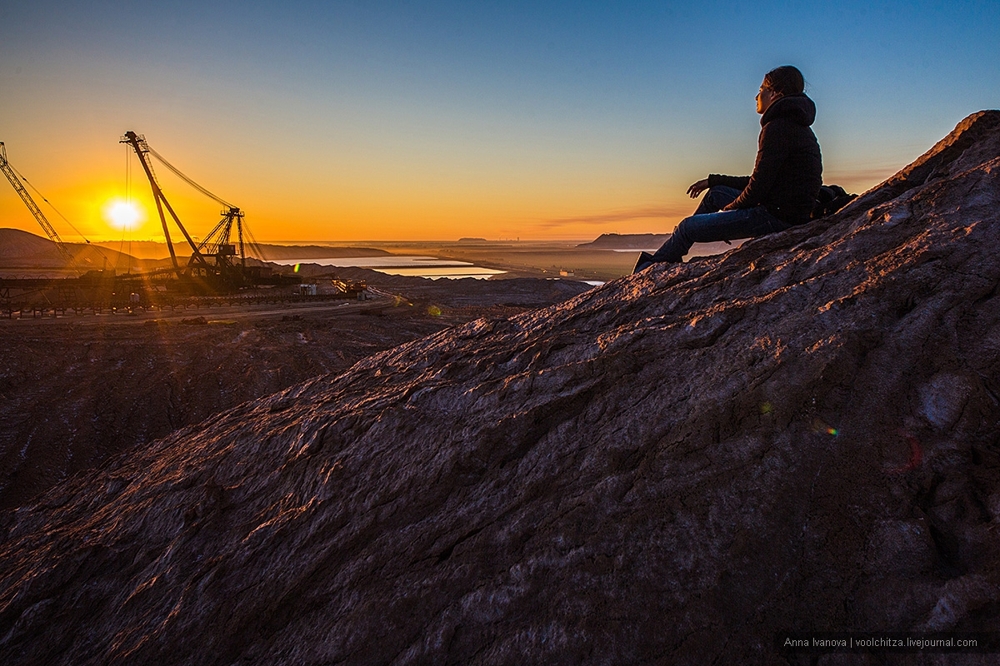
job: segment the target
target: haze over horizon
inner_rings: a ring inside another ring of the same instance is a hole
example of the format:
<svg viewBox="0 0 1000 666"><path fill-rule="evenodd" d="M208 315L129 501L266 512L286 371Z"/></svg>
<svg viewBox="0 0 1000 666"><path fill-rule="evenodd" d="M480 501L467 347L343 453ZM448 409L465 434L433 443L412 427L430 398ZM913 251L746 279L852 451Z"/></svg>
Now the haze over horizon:
<svg viewBox="0 0 1000 666"><path fill-rule="evenodd" d="M765 71L782 64L797 64L819 109L815 129L824 153L825 179L861 193L923 153L968 114L996 106L1000 80L1000 3L986 1L797 3L629 3L287 2L278 7L230 2L88 3L42 0L0 8L5 35L0 44L0 135L11 163L90 240L155 239L161 234L146 179L119 139L129 129L144 135L152 147L204 187L243 208L258 241L453 240L462 237L589 240L603 233L665 233L695 207L684 190L708 173L748 174L752 168L759 126L753 99ZM161 186L191 232L201 236L218 221L218 206L159 168ZM10 185L0 183L0 226L41 233ZM114 201L130 197L144 208L145 221L127 233L111 225L105 212ZM66 241L81 239L36 196L40 206ZM126 164L131 163L131 188L126 186Z"/></svg>

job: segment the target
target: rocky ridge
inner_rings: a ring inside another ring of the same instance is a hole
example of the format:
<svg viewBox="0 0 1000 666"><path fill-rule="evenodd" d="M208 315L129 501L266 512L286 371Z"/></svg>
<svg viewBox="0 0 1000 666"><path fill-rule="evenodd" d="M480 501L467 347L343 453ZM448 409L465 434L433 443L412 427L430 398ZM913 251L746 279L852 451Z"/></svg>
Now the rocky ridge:
<svg viewBox="0 0 1000 666"><path fill-rule="evenodd" d="M171 434L142 452L56 486L36 504L5 515L0 555L0 653L7 664L648 663L809 663L807 657L782 656L773 649L774 632L797 630L1000 630L1000 292L1000 111L973 114L918 161L830 218L744 245L720 257L648 269L548 308L446 330L363 360L341 375L317 378ZM861 654L854 663L884 663L892 658ZM963 663L990 663L974 654Z"/></svg>

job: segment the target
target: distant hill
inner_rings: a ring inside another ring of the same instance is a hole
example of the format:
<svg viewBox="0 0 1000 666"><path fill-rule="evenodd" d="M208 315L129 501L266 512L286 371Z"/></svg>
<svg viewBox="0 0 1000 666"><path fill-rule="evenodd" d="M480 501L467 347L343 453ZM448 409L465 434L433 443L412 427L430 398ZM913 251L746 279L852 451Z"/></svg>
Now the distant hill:
<svg viewBox="0 0 1000 666"><path fill-rule="evenodd" d="M53 241L31 233L15 229L0 229L0 269L50 269L60 271L84 271L94 269L113 268L119 272L169 267L169 252L165 244L151 241L115 242L97 242L89 244L67 243L66 247L74 257L74 261L70 266ZM352 247L327 247L315 245L292 246L260 244L267 261L348 257L389 256L389 252L380 249ZM188 246L175 244L177 255L185 264L190 253Z"/></svg>
<svg viewBox="0 0 1000 666"><path fill-rule="evenodd" d="M165 243L152 241L106 241L104 242L96 242L94 245L104 248L110 249L117 252L120 251L140 259L158 259L169 258L169 252ZM175 249L179 246L175 242Z"/></svg>
<svg viewBox="0 0 1000 666"><path fill-rule="evenodd" d="M668 238L670 234L627 234L607 233L600 236L592 242L580 244L576 247L583 248L616 250L614 249L631 250L641 250L659 247Z"/></svg>
<svg viewBox="0 0 1000 666"><path fill-rule="evenodd" d="M286 245L258 244L267 260L335 258L342 257L355 257L388 256L392 254L384 250L364 247L331 247L315 245Z"/></svg>
<svg viewBox="0 0 1000 666"><path fill-rule="evenodd" d="M287 245L258 244L264 255L264 260L310 259L348 257L360 257L389 255L390 253L380 249L357 247L330 247L315 245ZM149 241L134 241L130 243L104 242L94 244L115 250L123 250L135 257L143 259L164 259L169 257L169 251L165 243ZM175 251L187 257L191 252L182 238L182 244L174 243Z"/></svg>
<svg viewBox="0 0 1000 666"><path fill-rule="evenodd" d="M118 271L142 269L146 267L144 262L134 256L97 244L65 243L66 248L74 258L72 262L68 262L58 249L55 242L32 233L16 229L0 228L0 269L15 270L25 269L81 272L94 269L113 268Z"/></svg>
<svg viewBox="0 0 1000 666"><path fill-rule="evenodd" d="M29 257L36 257L43 261L58 259L60 264L63 261L54 243L49 240L28 232L15 229L3 228L0 231L0 263L5 264L9 261L20 261Z"/></svg>

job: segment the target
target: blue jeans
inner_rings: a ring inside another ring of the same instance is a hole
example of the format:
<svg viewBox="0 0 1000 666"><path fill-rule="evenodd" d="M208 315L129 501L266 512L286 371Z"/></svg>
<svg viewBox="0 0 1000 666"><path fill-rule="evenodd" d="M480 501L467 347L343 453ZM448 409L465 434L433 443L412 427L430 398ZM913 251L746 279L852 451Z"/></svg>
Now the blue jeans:
<svg viewBox="0 0 1000 666"><path fill-rule="evenodd" d="M681 221L671 235L655 254L642 253L633 272L639 272L655 262L680 262L695 242L711 242L753 238L788 229L792 226L776 218L763 206L747 209L719 212L724 207L736 199L741 191L729 187L717 186L709 189L693 215Z"/></svg>

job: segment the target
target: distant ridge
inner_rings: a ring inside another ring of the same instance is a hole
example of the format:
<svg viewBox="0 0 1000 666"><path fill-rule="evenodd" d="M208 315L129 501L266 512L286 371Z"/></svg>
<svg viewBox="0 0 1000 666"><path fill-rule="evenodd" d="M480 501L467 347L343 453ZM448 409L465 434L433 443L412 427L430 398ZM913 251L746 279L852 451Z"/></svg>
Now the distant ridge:
<svg viewBox="0 0 1000 666"><path fill-rule="evenodd" d="M48 239L32 233L16 229L0 228L0 270L40 269L57 271L56 275L66 270L78 272L116 266L137 268L140 264L136 259L109 247L98 247L94 244L74 243L65 243L66 248L75 257L71 265L67 265L67 260L59 251L55 243Z"/></svg>
<svg viewBox="0 0 1000 666"><path fill-rule="evenodd" d="M363 247L330 247L318 245L279 245L262 243L257 245L265 255L264 260L269 261L293 259L308 259L352 257L384 256L392 253L379 249ZM133 256L144 259L162 259L170 257L165 243L153 241L134 241L123 245ZM95 245L117 250L124 244L117 242L101 242ZM175 250L186 256L190 251L185 244L174 243Z"/></svg>
<svg viewBox="0 0 1000 666"><path fill-rule="evenodd" d="M580 248L638 250L657 248L668 238L670 234L628 234L606 233L591 242L576 245Z"/></svg>
<svg viewBox="0 0 1000 666"><path fill-rule="evenodd" d="M169 253L165 243L150 241L74 243L66 243L66 247L75 258L75 266L67 266L66 261L53 242L36 234L16 229L0 228L0 269L39 269L82 270L109 267L117 270L162 267L168 265ZM329 247L313 245L286 246L282 245L260 244L266 261L352 257L389 256L389 252L375 248L353 247ZM179 256L188 256L190 251L185 244L174 244Z"/></svg>
<svg viewBox="0 0 1000 666"><path fill-rule="evenodd" d="M60 259L55 244L51 241L31 233L16 229L0 228L0 261L13 260L20 260L26 257L42 257L47 258L51 254L53 259Z"/></svg>

